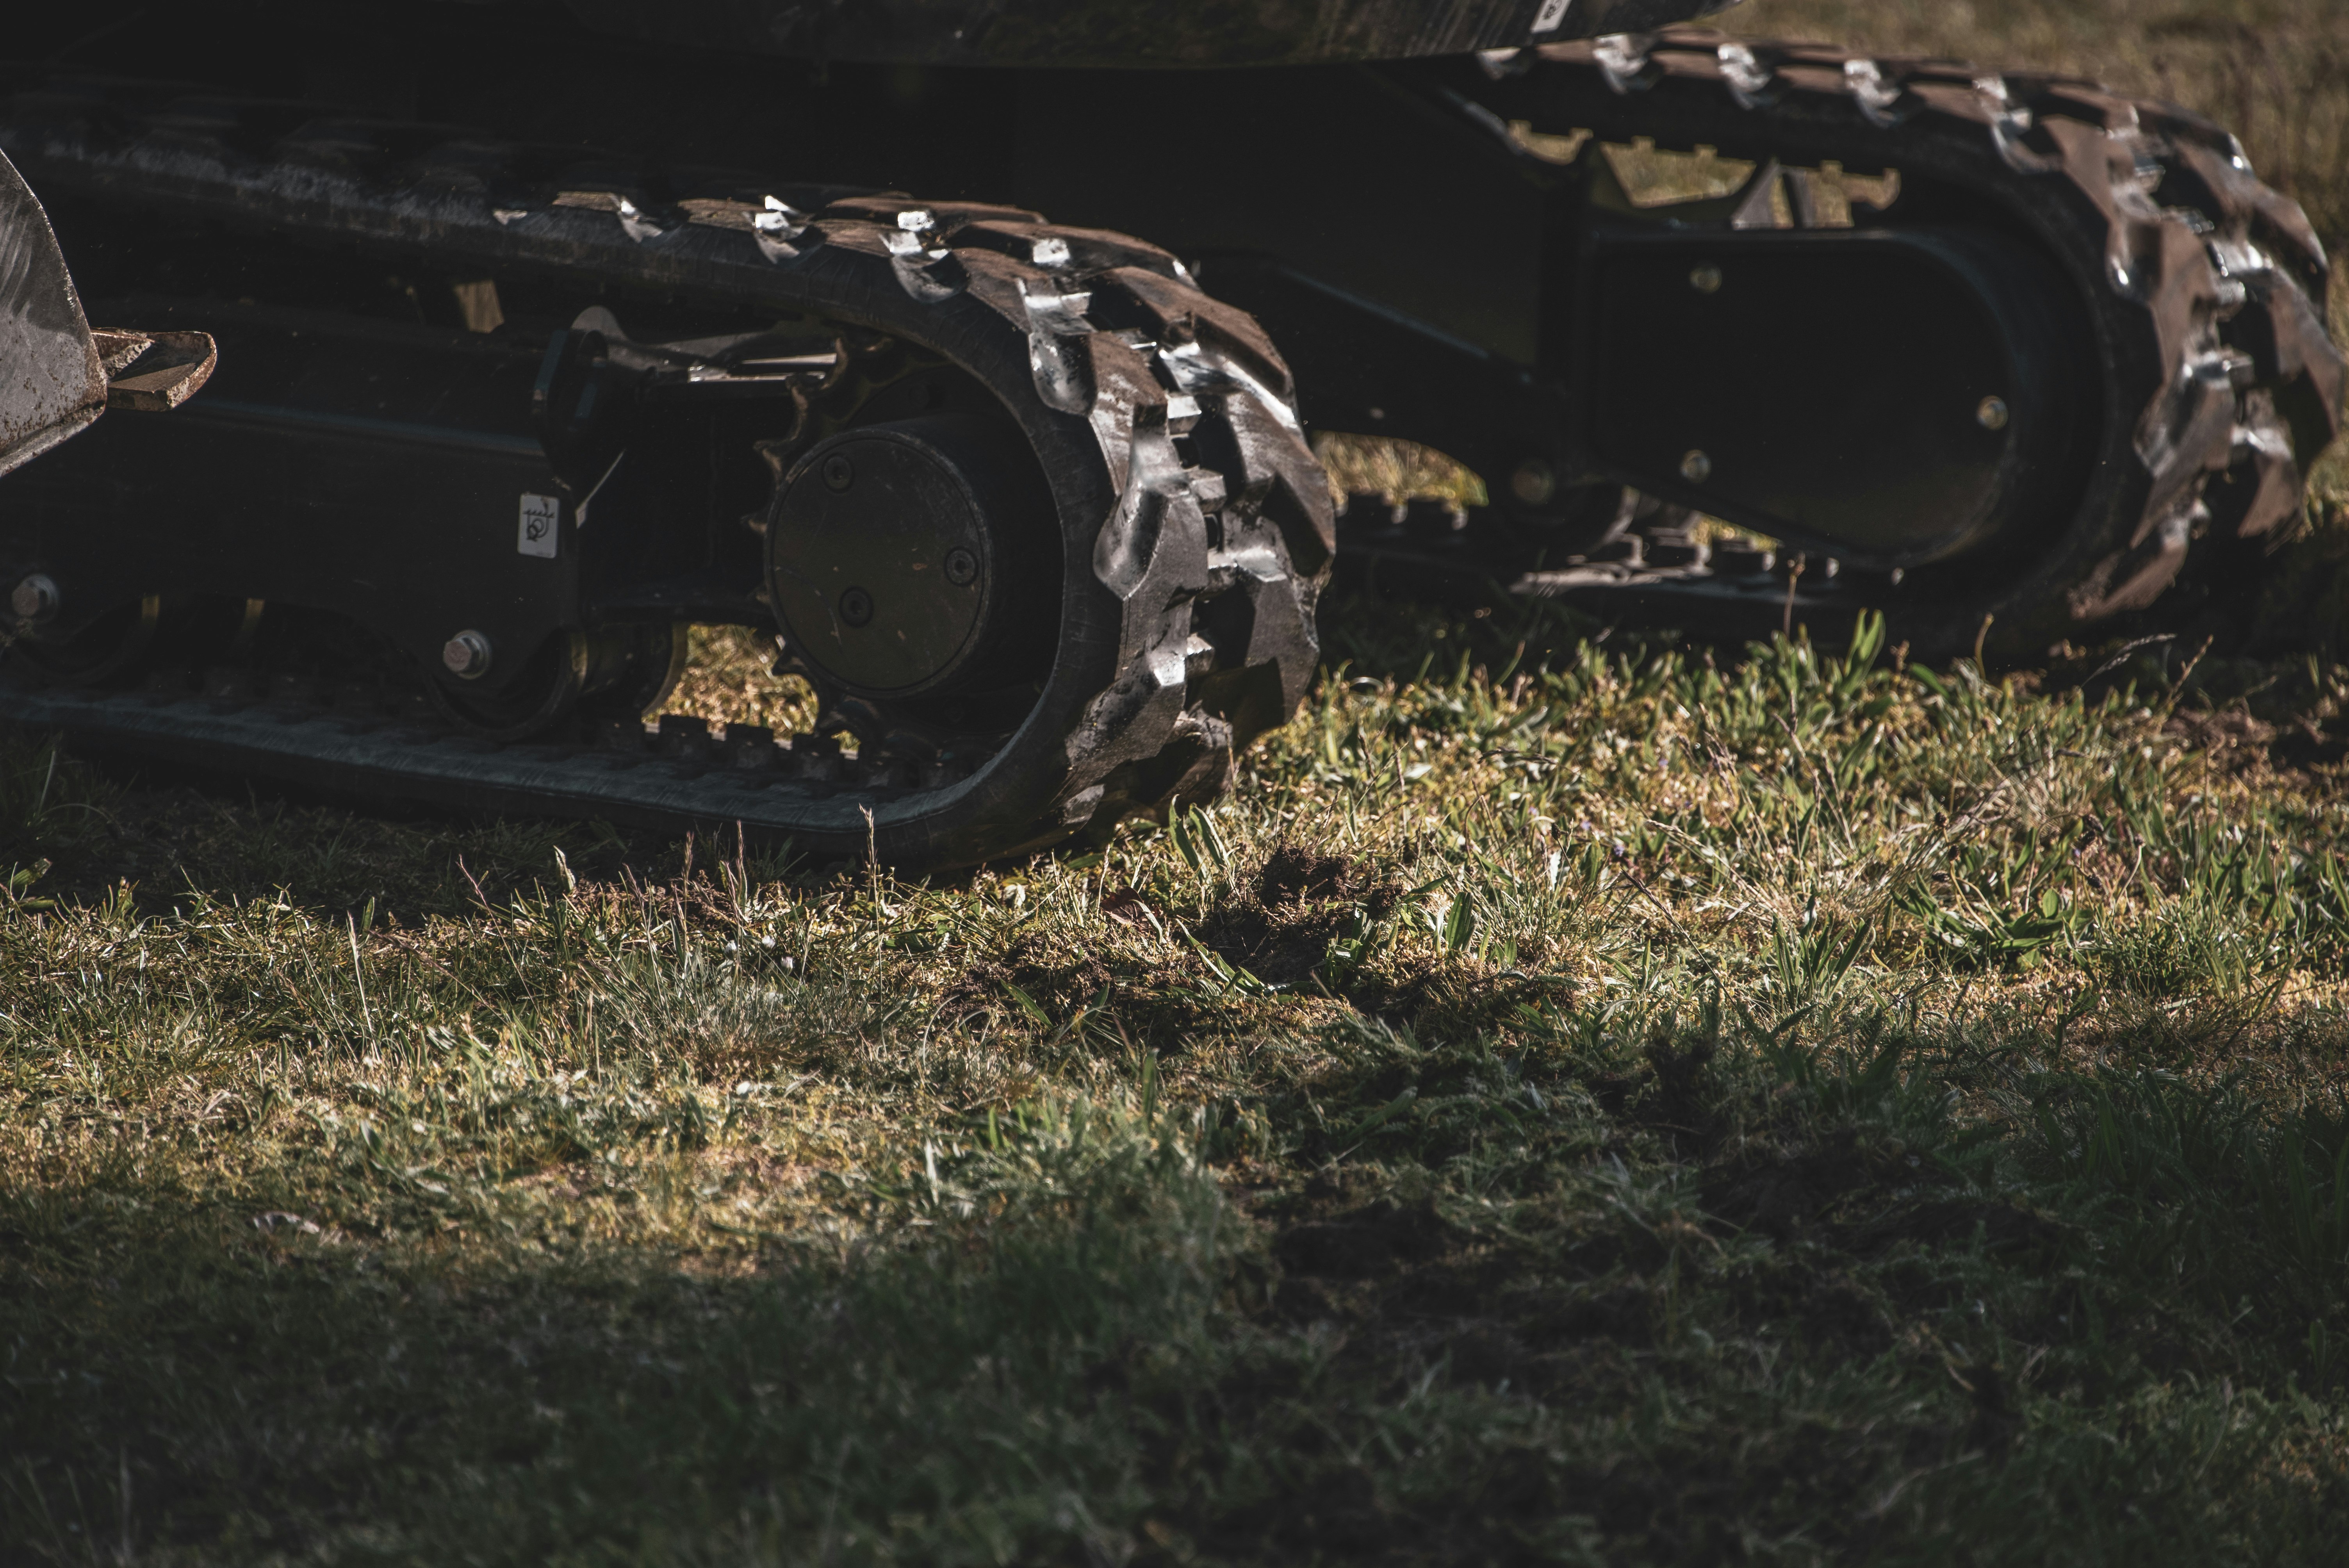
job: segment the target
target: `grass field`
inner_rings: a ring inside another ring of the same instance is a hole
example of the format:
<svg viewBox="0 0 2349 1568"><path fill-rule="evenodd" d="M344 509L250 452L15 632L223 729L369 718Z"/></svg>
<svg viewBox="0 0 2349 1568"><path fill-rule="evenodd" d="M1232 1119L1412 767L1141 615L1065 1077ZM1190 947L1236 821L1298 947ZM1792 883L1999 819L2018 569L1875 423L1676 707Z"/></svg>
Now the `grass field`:
<svg viewBox="0 0 2349 1568"><path fill-rule="evenodd" d="M2349 670L2337 647L2251 661L2157 645L2011 676L1913 667L1863 624L1847 658L1783 643L1730 657L1499 605L1454 616L1341 598L1326 614L1326 673L1298 721L1256 750L1227 802L1101 848L926 884L719 842L396 816L95 770L23 740L0 757L0 1563L2337 1563L2349 1502ZM711 713L791 707L746 639L705 637L682 702ZM1763 0L1741 26L1854 31L1823 7ZM1942 11L1890 5L1865 17L1927 30Z"/></svg>
<svg viewBox="0 0 2349 1568"><path fill-rule="evenodd" d="M1105 848L935 885L575 829L460 827L108 781L39 750L7 758L0 952L0 1535L21 1559L67 1562L2333 1562L2349 1487L2348 669L2308 659L2161 673L2152 655L2066 690L1778 645L1733 664L1660 647L1582 645L1507 610L1455 623L1357 603L1333 613L1330 675L1222 807Z"/></svg>

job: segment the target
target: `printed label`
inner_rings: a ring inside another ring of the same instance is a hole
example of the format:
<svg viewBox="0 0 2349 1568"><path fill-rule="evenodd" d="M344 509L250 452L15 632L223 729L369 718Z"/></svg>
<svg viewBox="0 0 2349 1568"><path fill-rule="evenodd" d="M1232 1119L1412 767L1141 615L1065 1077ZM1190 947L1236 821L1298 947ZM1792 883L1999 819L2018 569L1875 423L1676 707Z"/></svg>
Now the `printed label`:
<svg viewBox="0 0 2349 1568"><path fill-rule="evenodd" d="M1533 33L1543 33L1555 30L1563 24L1572 0L1543 0L1532 28Z"/></svg>
<svg viewBox="0 0 2349 1568"><path fill-rule="evenodd" d="M517 550L523 555L552 559L558 553L560 506L559 498L524 493L521 498Z"/></svg>

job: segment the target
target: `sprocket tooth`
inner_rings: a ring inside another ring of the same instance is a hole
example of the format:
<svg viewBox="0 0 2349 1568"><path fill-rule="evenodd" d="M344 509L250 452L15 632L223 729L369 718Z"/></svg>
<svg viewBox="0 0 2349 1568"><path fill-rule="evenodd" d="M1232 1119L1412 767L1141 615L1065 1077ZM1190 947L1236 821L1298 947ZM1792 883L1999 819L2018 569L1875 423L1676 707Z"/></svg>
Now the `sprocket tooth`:
<svg viewBox="0 0 2349 1568"><path fill-rule="evenodd" d="M2263 391L2246 400L2248 418L2233 429L2230 468L2202 492L2212 514L2214 530L2240 540L2282 540L2302 507L2303 475L2295 458L2289 429L2275 415L2271 397Z"/></svg>
<svg viewBox="0 0 2349 1568"><path fill-rule="evenodd" d="M2305 380L2322 414L2324 427L2319 445L2340 434L2345 395L2349 395L2349 365L2325 331L2313 301L2294 288L2271 288L2266 298L2251 300L2230 325L2229 337L2254 359L2261 381L2280 386Z"/></svg>
<svg viewBox="0 0 2349 1568"><path fill-rule="evenodd" d="M1209 340L1226 359L1238 359L1253 380L1271 395L1285 401L1294 397L1294 386L1288 366L1266 333L1251 315L1200 294L1196 289L1143 268L1121 266L1102 274L1093 286L1114 288L1145 309L1157 325L1163 340L1171 329L1180 342L1198 338Z"/></svg>
<svg viewBox="0 0 2349 1568"><path fill-rule="evenodd" d="M999 249L1045 269L1081 278L1123 267L1138 267L1180 283L1189 283L1188 272L1170 251L1112 232L1033 222L978 221L956 231L956 244Z"/></svg>
<svg viewBox="0 0 2349 1568"><path fill-rule="evenodd" d="M2301 286L2321 296L2329 267L2324 249L2299 204L2263 184L2252 175L2231 135L2221 148L2199 139L2182 139L2157 122L2158 111L2147 116L2150 127L2172 138L2172 162L2192 175L2200 188L2196 203L2224 228L2240 224L2251 239L2292 267Z"/></svg>
<svg viewBox="0 0 2349 1568"><path fill-rule="evenodd" d="M819 214L823 217L861 220L886 227L896 227L907 213L925 213L929 221L920 225L950 239L968 224L982 222L1042 223L1042 215L1025 209L999 204L967 201L925 201L894 192L843 198L827 204Z"/></svg>
<svg viewBox="0 0 2349 1568"><path fill-rule="evenodd" d="M2209 511L2197 493L2179 496L2167 511L2151 516L2139 537L2095 562L2078 584L2065 591L2073 620L2086 625L2123 614L2147 609L2176 582L2186 562L2194 534L2209 523Z"/></svg>

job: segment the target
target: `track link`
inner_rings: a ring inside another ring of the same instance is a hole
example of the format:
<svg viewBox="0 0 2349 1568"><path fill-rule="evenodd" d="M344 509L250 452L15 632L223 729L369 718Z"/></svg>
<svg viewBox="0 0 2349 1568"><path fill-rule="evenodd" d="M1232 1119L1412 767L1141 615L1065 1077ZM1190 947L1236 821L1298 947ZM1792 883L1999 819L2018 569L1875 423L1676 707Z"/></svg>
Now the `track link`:
<svg viewBox="0 0 2349 1568"><path fill-rule="evenodd" d="M1658 146L1814 168L1832 160L1852 173L1900 170L1905 201L1929 188L1962 220L2014 225L2033 234L2070 276L2091 316L2103 368L2105 423L2085 491L2067 531L2006 552L2002 571L1938 568L1910 572L1899 585L1803 583L1802 610L1875 605L1920 654L1971 647L1992 623L1991 646L2011 657L2036 657L2054 641L2150 604L2181 583L2215 596L2233 591L2300 518L2303 472L2340 428L2348 371L2323 327L2326 256L2297 204L2259 182L2232 135L2189 112L2118 95L2089 82L1922 58L1868 58L1828 45L1735 38L1709 29L1676 28L1486 54L1459 90L1492 113L1550 133L1586 129L1610 143L1649 137ZM1668 618L1675 598L1764 605L1767 588L1708 583L1685 572L1624 574L1622 583ZM1881 222L1904 222L1908 212L1898 201Z"/></svg>
<svg viewBox="0 0 2349 1568"><path fill-rule="evenodd" d="M205 694L197 671L146 670L140 690L44 686L20 668L0 696L0 717L112 750L181 758L370 794L676 828L733 822L823 855L866 853L913 868L971 863L1031 850L1221 789L1236 752L1295 710L1319 657L1312 614L1334 543L1327 487L1301 434L1287 366L1252 319L1205 295L1169 253L1122 235L1049 225L1023 210L800 189L736 175L645 169L424 127L358 121L274 104L192 99L145 104L119 88L64 84L19 94L0 141L37 189L167 219L190 219L292 245L358 249L460 276L524 277L610 297L825 321L917 346L976 376L1005 404L1039 458L1061 519L1061 646L1034 709L999 751L966 772L868 747L843 759L834 738L771 737L732 726L721 740L672 721L658 735L627 724L595 738L496 741L398 715L339 708L269 671Z"/></svg>

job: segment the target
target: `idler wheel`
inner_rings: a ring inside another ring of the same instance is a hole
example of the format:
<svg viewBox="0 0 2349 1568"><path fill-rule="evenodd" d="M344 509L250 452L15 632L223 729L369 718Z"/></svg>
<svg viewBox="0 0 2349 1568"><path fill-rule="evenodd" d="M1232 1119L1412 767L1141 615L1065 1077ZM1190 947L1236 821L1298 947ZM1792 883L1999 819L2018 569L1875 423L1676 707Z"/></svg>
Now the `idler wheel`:
<svg viewBox="0 0 2349 1568"><path fill-rule="evenodd" d="M1057 527L1050 497L1018 430L968 414L945 414L849 428L815 444L793 465L776 495L766 532L766 578L789 645L814 672L851 695L881 700L988 688L1040 672L1050 659L1059 573Z"/></svg>
<svg viewBox="0 0 2349 1568"><path fill-rule="evenodd" d="M575 631L558 632L528 655L526 662L502 689L476 690L451 671L436 668L427 674L424 688L434 707L457 727L490 739L516 739L539 735L576 716L639 717L672 689L686 664L687 629L682 623L614 626L592 634Z"/></svg>

